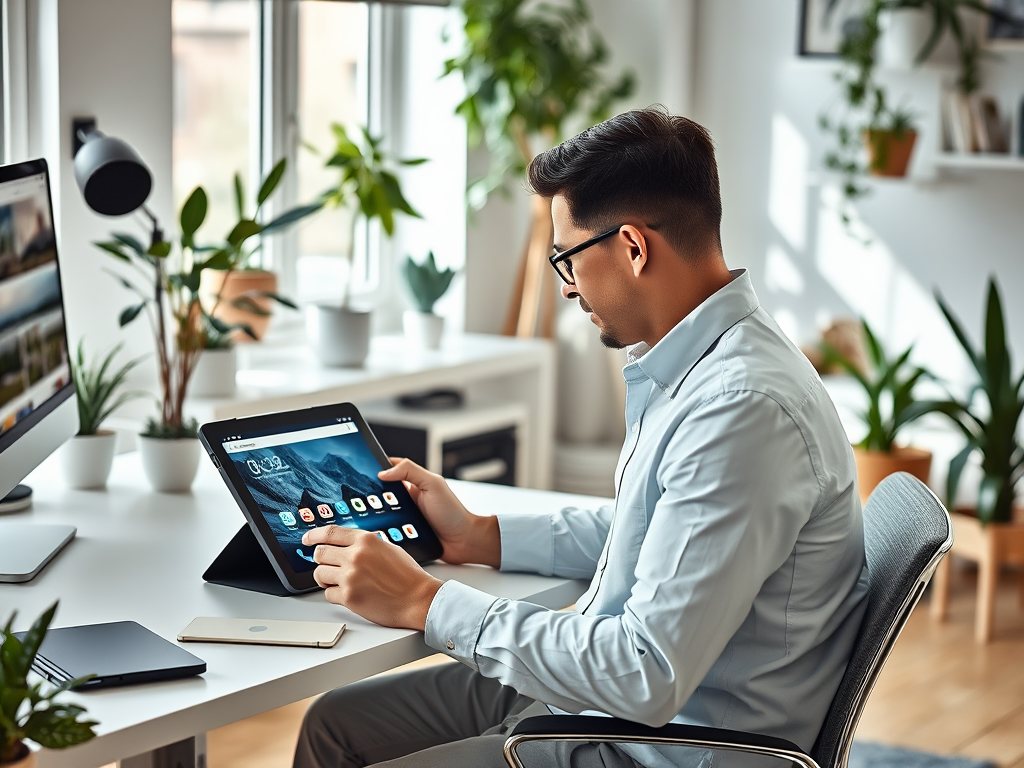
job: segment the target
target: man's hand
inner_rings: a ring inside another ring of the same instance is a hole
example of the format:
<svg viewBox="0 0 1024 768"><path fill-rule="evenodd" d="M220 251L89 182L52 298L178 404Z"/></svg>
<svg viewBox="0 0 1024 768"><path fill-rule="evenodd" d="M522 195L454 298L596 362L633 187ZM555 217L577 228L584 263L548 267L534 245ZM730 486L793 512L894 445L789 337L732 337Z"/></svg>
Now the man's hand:
<svg viewBox="0 0 1024 768"><path fill-rule="evenodd" d="M443 545L442 560L454 564L478 563L496 568L500 567L501 555L500 534L496 517L474 515L468 511L451 490L444 479L409 460L392 458L392 468L381 471L377 476L384 481L403 481L414 501L423 513Z"/></svg>
<svg viewBox="0 0 1024 768"><path fill-rule="evenodd" d="M374 623L423 631L431 602L443 583L426 573L402 548L382 540L372 532L332 525L312 529L304 534L302 541L307 546L316 546L313 559L319 564L313 573L316 583L323 587L328 601L345 607Z"/></svg>

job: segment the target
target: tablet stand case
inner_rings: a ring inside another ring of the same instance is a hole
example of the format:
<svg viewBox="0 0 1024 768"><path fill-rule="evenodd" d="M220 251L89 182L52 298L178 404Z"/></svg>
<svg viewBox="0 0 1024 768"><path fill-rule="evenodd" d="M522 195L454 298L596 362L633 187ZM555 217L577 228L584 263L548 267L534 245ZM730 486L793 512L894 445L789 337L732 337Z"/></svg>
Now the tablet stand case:
<svg viewBox="0 0 1024 768"><path fill-rule="evenodd" d="M239 530L206 571L203 575L203 579L210 583L279 596L289 596L293 594L285 588L250 527L247 523Z"/></svg>

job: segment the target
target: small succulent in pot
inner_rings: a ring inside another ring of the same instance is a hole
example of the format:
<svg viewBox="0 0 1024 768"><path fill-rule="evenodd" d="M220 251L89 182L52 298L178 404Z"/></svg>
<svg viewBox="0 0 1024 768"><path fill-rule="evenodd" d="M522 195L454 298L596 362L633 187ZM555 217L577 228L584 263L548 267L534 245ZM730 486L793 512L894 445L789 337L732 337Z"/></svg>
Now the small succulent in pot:
<svg viewBox="0 0 1024 768"><path fill-rule="evenodd" d="M439 348L445 320L433 312L434 305L448 289L456 272L449 268L439 271L432 250L422 264L418 264L409 256L403 264L403 276L417 309L403 314L403 325L407 339L414 347L423 347L429 349Z"/></svg>
<svg viewBox="0 0 1024 768"><path fill-rule="evenodd" d="M449 268L438 270L433 252L431 250L422 264L417 264L411 257L407 257L403 265L403 275L418 311L425 313L432 313L434 305L447 291L455 275L455 271Z"/></svg>

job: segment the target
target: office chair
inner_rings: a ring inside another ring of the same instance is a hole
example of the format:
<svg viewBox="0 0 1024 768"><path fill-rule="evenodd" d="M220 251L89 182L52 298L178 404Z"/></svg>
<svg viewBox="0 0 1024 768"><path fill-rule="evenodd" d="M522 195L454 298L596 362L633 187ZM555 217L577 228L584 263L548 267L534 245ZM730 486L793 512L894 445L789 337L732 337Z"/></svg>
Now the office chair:
<svg viewBox="0 0 1024 768"><path fill-rule="evenodd" d="M616 718L593 716L555 715L529 718L518 722L504 745L505 758L511 768L531 768L520 756L520 748L534 742L601 742L683 746L707 750L725 750L781 758L804 768L846 768L854 733L869 695L888 656L942 557L951 549L954 531L947 511L926 485L909 474L900 473L887 477L870 496L864 509L864 534L869 583L865 615L845 673L815 743L808 754L788 740L751 733L691 725L669 724L657 729Z"/></svg>

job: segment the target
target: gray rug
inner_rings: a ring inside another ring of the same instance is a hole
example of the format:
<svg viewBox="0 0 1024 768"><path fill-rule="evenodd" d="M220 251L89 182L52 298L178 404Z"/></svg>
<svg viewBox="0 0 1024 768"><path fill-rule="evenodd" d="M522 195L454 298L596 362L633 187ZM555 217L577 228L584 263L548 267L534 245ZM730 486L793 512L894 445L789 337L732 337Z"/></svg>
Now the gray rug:
<svg viewBox="0 0 1024 768"><path fill-rule="evenodd" d="M933 754L899 747L890 746L869 742L855 741L852 747L848 768L996 768L996 764L990 761L968 758L961 756Z"/></svg>

